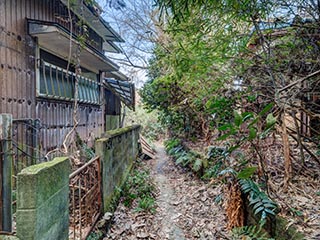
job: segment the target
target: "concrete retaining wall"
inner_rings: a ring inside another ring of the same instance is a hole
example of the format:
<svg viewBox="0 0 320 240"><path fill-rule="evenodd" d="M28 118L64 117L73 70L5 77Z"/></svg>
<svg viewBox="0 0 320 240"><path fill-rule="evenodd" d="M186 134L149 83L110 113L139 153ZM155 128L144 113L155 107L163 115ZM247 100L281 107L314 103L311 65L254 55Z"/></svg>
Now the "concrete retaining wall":
<svg viewBox="0 0 320 240"><path fill-rule="evenodd" d="M134 161L137 157L139 152L138 145L140 126L136 125L127 127L106 132L106 138L98 139L95 144L96 155L99 155L101 158L102 170L102 188L103 208L104 212L110 211L112 208L112 201L117 197L117 193L116 189L122 186L132 166Z"/></svg>
<svg viewBox="0 0 320 240"><path fill-rule="evenodd" d="M24 169L18 174L17 185L17 237L24 240L61 240L68 239L69 225L69 212L68 208L69 204L69 184L70 164L68 158L56 158L52 161L31 166Z"/></svg>

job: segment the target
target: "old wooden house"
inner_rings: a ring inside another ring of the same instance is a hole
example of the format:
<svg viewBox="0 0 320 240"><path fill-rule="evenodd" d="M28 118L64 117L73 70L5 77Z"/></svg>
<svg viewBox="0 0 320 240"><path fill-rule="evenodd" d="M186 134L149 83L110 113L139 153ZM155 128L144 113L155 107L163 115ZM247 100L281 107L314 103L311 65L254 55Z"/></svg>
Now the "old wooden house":
<svg viewBox="0 0 320 240"><path fill-rule="evenodd" d="M36 162L40 161L44 154L51 150L60 147L68 131L73 127L73 115L77 64L80 65L81 73L77 73L79 109L77 115L79 123L77 130L80 137L85 141L93 140L101 135L104 131L119 127L121 114L120 114L122 102L133 109L134 105L134 85L129 82L127 77L119 71L119 66L106 56L105 52L121 53L120 49L115 43L124 41L101 16L101 9L93 1L47 0L0 0L0 113L8 113L13 115L13 132L14 144L17 150L16 155L36 157Z"/></svg>
<svg viewBox="0 0 320 240"><path fill-rule="evenodd" d="M310 141L310 137L315 138L320 134L319 119L320 94L318 72L319 74L319 65L316 60L318 55L316 52L318 48L315 43L319 41L319 35L317 27L313 27L317 24L313 18L302 18L297 15L290 20L284 22L277 19L274 21L260 21L251 31L247 47L252 54L260 53L263 51L262 46L264 43L267 47L269 52L273 51L274 54L284 53L283 57L288 64L287 65L288 70L284 73L287 79L287 86L277 89L279 94L290 96L291 99L294 99L295 111L295 117L287 116L287 124L289 129L295 129L297 124L301 135ZM288 46L292 47L291 42L298 45L299 41L304 43L305 47L302 51L301 55L305 54L304 50L308 48L312 49L306 59L295 59L295 56L290 59L285 59L289 57L284 54L289 50ZM284 82L277 82L279 87ZM254 67L252 71L258 71ZM266 40L269 44L265 44ZM259 30L257 32L257 26ZM310 46L315 46L314 48Z"/></svg>

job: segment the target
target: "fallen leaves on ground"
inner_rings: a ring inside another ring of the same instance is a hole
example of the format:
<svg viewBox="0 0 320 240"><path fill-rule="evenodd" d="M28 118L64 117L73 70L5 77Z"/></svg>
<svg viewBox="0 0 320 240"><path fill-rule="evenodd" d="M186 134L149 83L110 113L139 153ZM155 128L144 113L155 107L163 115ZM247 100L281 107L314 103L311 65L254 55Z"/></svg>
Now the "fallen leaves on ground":
<svg viewBox="0 0 320 240"><path fill-rule="evenodd" d="M159 239L163 240L170 239L178 240L189 239L226 239L225 236L228 235L226 228L226 221L222 205L222 203L217 203L216 200L222 191L221 187L217 186L210 186L197 178L197 177L174 164L166 155L163 148L158 149L157 159L149 160L145 162L144 166L150 169L156 185L158 189L157 200L157 208L154 214L147 212L135 212L135 205L130 209L126 208L121 202L114 214L112 225L107 235L103 240L115 239L119 240L148 239Z"/></svg>

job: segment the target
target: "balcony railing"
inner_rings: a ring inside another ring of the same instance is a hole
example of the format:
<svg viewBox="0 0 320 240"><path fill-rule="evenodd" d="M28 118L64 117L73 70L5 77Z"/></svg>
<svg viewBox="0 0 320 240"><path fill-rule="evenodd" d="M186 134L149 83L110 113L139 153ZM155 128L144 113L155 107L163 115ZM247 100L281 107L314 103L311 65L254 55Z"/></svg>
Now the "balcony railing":
<svg viewBox="0 0 320 240"><path fill-rule="evenodd" d="M41 61L40 70L40 81L39 96L53 99L69 101L74 101L75 88L76 74L56 66L47 62ZM100 83L83 76L78 76L78 101L82 103L95 104L100 104Z"/></svg>

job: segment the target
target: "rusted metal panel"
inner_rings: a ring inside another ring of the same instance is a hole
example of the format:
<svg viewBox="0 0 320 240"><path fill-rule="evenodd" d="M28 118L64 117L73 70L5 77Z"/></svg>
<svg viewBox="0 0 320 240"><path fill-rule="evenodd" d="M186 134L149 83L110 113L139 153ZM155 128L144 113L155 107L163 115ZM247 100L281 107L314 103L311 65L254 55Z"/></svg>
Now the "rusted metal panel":
<svg viewBox="0 0 320 240"><path fill-rule="evenodd" d="M102 203L101 196L101 187L100 189L101 180L100 161L99 157L95 157L83 166L77 170L73 172L70 176L70 181L69 185L70 187L69 214L70 218L69 229L69 239L75 240L79 240L86 239L99 217L100 216Z"/></svg>

